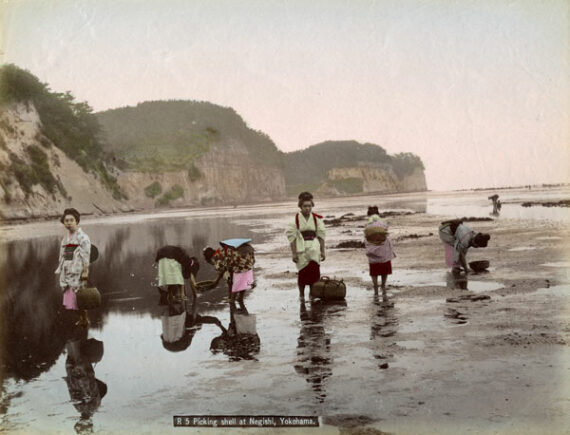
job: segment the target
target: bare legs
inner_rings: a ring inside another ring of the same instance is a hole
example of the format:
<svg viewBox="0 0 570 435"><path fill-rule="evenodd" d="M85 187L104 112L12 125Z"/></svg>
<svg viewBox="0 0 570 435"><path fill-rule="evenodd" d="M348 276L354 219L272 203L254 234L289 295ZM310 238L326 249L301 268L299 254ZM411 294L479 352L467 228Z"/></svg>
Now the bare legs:
<svg viewBox="0 0 570 435"><path fill-rule="evenodd" d="M382 293L385 294L386 290L387 275L381 275L381 284L380 286L382 290ZM378 276L376 275L371 275L372 283L373 281L374 292L378 294Z"/></svg>
<svg viewBox="0 0 570 435"><path fill-rule="evenodd" d="M304 302L305 298L304 297L305 289L305 285L298 284L299 292L299 298L301 302Z"/></svg>

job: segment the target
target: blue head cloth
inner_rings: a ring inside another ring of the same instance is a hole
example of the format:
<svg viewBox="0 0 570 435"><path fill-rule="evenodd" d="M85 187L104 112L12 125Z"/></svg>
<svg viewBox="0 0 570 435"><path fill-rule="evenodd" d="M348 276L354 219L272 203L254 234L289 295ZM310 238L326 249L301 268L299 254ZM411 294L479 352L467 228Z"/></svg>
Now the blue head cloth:
<svg viewBox="0 0 570 435"><path fill-rule="evenodd" d="M229 246L234 248L238 248L244 244L248 243L252 241L252 239L248 238L234 238L232 239L227 239L220 242L221 245L224 245Z"/></svg>

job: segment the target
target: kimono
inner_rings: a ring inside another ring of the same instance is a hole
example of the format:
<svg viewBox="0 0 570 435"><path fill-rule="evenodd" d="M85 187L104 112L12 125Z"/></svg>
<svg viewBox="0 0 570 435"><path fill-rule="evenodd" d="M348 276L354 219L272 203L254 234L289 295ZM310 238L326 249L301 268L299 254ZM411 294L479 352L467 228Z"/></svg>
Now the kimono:
<svg viewBox="0 0 570 435"><path fill-rule="evenodd" d="M81 275L85 267L88 267L90 258L91 244L90 240L86 233L79 227L75 233L70 233L63 238L61 242L58 267L54 272L59 275L59 281L63 294L63 305L68 309L77 309L77 304L75 294L80 287L81 283Z"/></svg>
<svg viewBox="0 0 570 435"><path fill-rule="evenodd" d="M306 219L301 212L298 212L294 219L288 224L285 233L289 243L296 242L296 250L298 255L297 268L299 272L299 285L311 285L320 278L320 247L319 238L324 240L326 235L325 226L322 217L313 213Z"/></svg>
<svg viewBox="0 0 570 435"><path fill-rule="evenodd" d="M240 253L239 248L224 245L216 250L212 257L215 269L219 272L223 272L225 277L231 284L231 292L234 293L250 289L253 285L254 281L253 268L255 261L253 249L244 249L244 253ZM231 273L231 282L229 279Z"/></svg>
<svg viewBox="0 0 570 435"><path fill-rule="evenodd" d="M366 254L369 259L370 276L387 275L392 273L391 260L396 257L391 240L388 235L388 227L387 223L379 219L370 219L364 230L365 236L365 244ZM379 241L375 241L375 236L382 235L384 236L376 239ZM373 215L372 218L378 215Z"/></svg>
<svg viewBox="0 0 570 435"><path fill-rule="evenodd" d="M460 260L461 256L465 257L472 240L475 236L476 232L471 230L471 229L462 223L457 226L454 233L452 231L452 226L448 223L443 223L439 228L439 234L440 238L444 244L446 253L446 262L447 266L460 267Z"/></svg>
<svg viewBox="0 0 570 435"><path fill-rule="evenodd" d="M164 287L170 285L184 285L184 280L189 279L192 272L192 267L194 263L191 257L187 254L185 250L177 246L166 245L158 250L155 258L155 262L158 263L158 287Z"/></svg>

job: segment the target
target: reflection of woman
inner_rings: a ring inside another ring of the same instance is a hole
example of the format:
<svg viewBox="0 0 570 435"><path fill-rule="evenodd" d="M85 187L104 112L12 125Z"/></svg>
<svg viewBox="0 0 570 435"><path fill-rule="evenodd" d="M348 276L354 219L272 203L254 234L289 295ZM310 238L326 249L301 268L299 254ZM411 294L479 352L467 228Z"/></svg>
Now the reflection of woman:
<svg viewBox="0 0 570 435"><path fill-rule="evenodd" d="M63 304L66 309L71 310L78 310L76 294L80 287L82 281L87 281L89 270L89 263L91 247L91 243L89 237L79 228L80 216L79 212L73 208L67 208L64 212L60 220L69 233L62 240L60 248L58 267L54 273L59 273L60 286L63 292ZM87 315L87 311L81 310L78 324L82 326L88 326L89 322Z"/></svg>
<svg viewBox="0 0 570 435"><path fill-rule="evenodd" d="M447 265L452 267L454 272L459 272L462 266L465 272L469 271L466 260L466 255L469 248L472 247L478 248L483 247L487 247L490 236L489 234L478 233L473 231L460 220L443 221L439 228L439 235L445 247L446 261Z"/></svg>
<svg viewBox="0 0 570 435"><path fill-rule="evenodd" d="M332 370L331 366L332 362L330 345L331 341L330 335L325 330L323 323L323 319L328 307L324 302L319 300L310 302L310 311L307 311L304 300L300 305L300 313L301 327L298 339L297 354L297 362L294 367L296 372L304 376L309 384L310 383L318 401L322 403L326 397L325 384L325 380L332 375ZM340 304L330 305L330 307L338 306Z"/></svg>
<svg viewBox="0 0 570 435"><path fill-rule="evenodd" d="M236 361L244 359L248 360L255 359L254 355L260 352L260 339L256 329L255 320L255 315L249 313L246 308L243 302L240 302L240 309L236 308L235 304L230 304L230 323L226 332L212 340L210 348L213 353L222 352L229 356L231 361Z"/></svg>
<svg viewBox="0 0 570 435"><path fill-rule="evenodd" d="M69 340L66 344L67 351L66 368L67 375L65 378L73 405L81 414L80 420L76 423L75 428L78 433L92 431L92 423L91 418L100 405L102 398L107 394L107 385L103 382L95 378L95 375L92 363L100 360L102 356L102 343L93 339L87 340L86 332L80 339Z"/></svg>
<svg viewBox="0 0 570 435"><path fill-rule="evenodd" d="M165 310L162 316L163 333L161 336L163 347L172 352L179 352L187 349L190 345L196 332L200 329L202 324L215 324L221 329L222 333L227 333L219 319L213 316L202 316L197 313L197 302L195 298L190 312L186 312L182 303L176 301L170 304Z"/></svg>
<svg viewBox="0 0 570 435"><path fill-rule="evenodd" d="M302 192L299 196L298 206L300 210L292 221L288 225L285 233L290 245L292 253L292 259L296 264L298 271L298 284L300 299L304 300L305 285L311 285L320 279L320 262L325 260L325 237L326 231L322 218L323 217L311 212L314 205L312 193L306 192Z"/></svg>

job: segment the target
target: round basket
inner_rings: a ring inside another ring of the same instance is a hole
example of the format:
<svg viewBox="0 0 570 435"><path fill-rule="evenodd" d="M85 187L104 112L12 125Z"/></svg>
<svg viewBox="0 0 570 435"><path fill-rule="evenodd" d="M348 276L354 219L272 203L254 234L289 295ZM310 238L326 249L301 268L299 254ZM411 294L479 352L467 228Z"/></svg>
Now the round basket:
<svg viewBox="0 0 570 435"><path fill-rule="evenodd" d="M470 268L477 272L481 272L487 269L490 265L489 261L485 260L480 260L482 261L473 261L469 263Z"/></svg>
<svg viewBox="0 0 570 435"><path fill-rule="evenodd" d="M215 281L211 280L203 280L205 281L200 281L196 282L197 291L205 291L213 289L216 285L215 286Z"/></svg>

